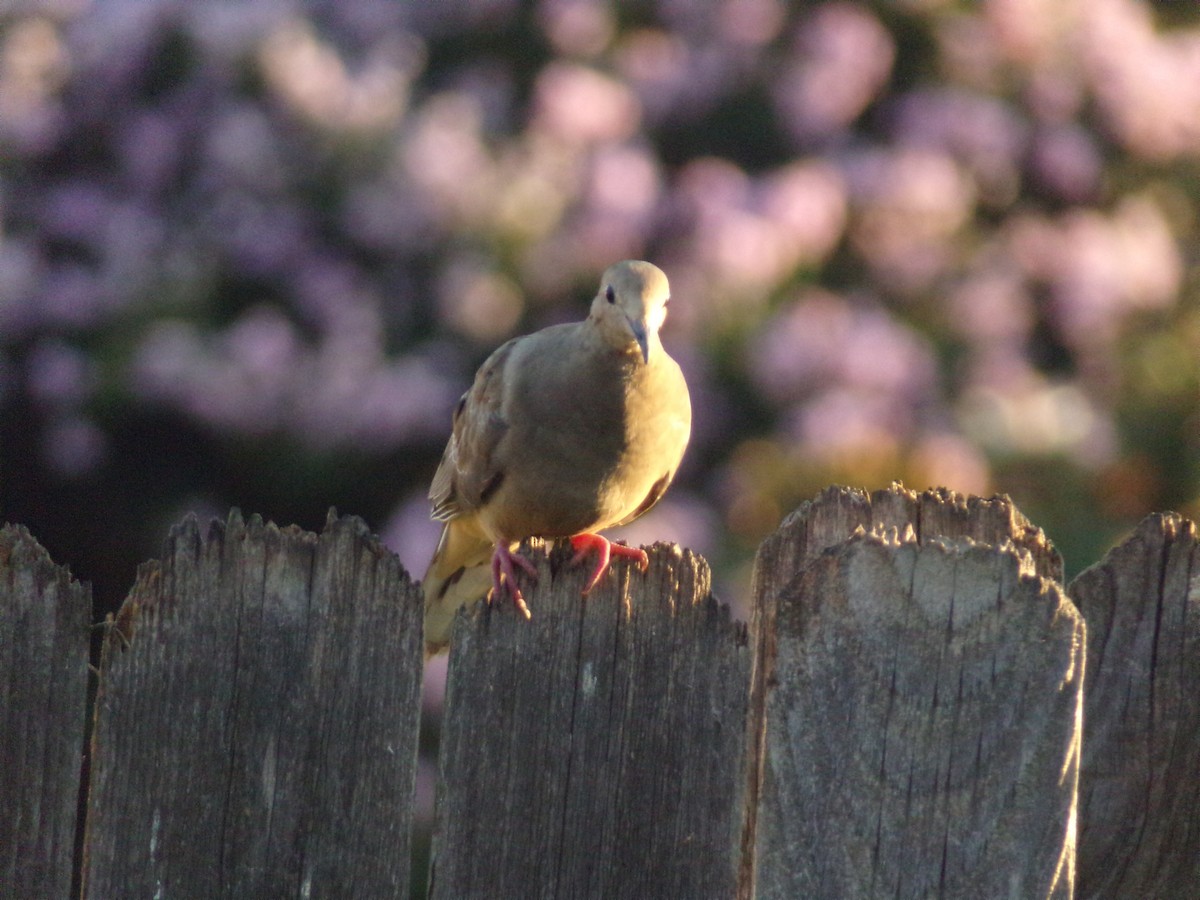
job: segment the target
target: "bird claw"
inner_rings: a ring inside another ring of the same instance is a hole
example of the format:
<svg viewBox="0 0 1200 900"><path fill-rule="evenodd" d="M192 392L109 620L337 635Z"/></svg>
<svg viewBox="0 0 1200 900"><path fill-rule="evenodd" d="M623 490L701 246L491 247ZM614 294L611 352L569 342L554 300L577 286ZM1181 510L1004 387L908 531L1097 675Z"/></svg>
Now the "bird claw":
<svg viewBox="0 0 1200 900"><path fill-rule="evenodd" d="M572 561L572 565L580 563L590 550L595 549L599 558L583 591L585 597L594 588L608 568L612 556L622 557L634 560L641 573L647 571L649 561L646 552L639 548L633 548L621 543L611 542L601 535L592 533L583 533L570 538L571 545L576 551Z"/></svg>
<svg viewBox="0 0 1200 900"><path fill-rule="evenodd" d="M514 553L502 544L497 544L491 562L493 585L487 596L489 604L503 593L507 592L518 610L526 619L531 619L531 613L516 582L514 563L521 568L536 582L537 576L537 569L531 562L520 554Z"/></svg>

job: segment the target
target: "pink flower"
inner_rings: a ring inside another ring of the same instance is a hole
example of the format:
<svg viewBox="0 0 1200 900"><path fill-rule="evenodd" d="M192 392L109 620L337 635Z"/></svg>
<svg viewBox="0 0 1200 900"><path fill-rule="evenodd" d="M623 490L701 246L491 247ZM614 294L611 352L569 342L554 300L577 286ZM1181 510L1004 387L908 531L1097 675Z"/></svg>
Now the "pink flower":
<svg viewBox="0 0 1200 900"><path fill-rule="evenodd" d="M851 233L855 248L871 267L876 278L901 293L926 289L951 266L955 254L950 238L968 222L975 209L974 184L953 159L944 153L922 150L900 150L891 152L880 149L849 156L844 164L854 212Z"/></svg>
<svg viewBox="0 0 1200 900"><path fill-rule="evenodd" d="M1137 196L1124 199L1109 217L1096 210L1075 209L1056 221L1029 216L1015 219L1009 232L1013 256L1033 280L1049 285L1054 320L1064 341L1078 348L1109 346L1124 318L1134 310L1164 308L1175 302L1182 282L1183 263L1170 228L1158 206L1150 198Z"/></svg>
<svg viewBox="0 0 1200 900"><path fill-rule="evenodd" d="M1092 0L1081 22L1082 61L1103 114L1117 138L1130 150L1149 159L1165 159L1200 152L1200 29L1180 29L1166 36L1156 33L1149 6L1129 0Z"/></svg>
<svg viewBox="0 0 1200 900"><path fill-rule="evenodd" d="M640 122L641 110L638 100L625 85L596 70L565 62L553 62L545 67L538 76L535 88L535 125L571 145L624 139L634 132Z"/></svg>

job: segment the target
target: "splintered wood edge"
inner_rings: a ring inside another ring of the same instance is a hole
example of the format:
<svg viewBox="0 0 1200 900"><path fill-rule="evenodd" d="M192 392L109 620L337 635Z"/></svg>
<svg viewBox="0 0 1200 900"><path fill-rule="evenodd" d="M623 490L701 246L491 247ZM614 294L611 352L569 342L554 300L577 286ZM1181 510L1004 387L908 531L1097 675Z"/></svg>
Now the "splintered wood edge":
<svg viewBox="0 0 1200 900"><path fill-rule="evenodd" d="M860 525L864 530L893 534L900 538L925 542L939 537L951 539L967 538L982 543L997 545L1009 540L1018 551L1028 553L1035 563L1038 574L1062 582L1062 559L1043 531L1024 516L1007 495L982 496L962 494L943 487L916 492L894 482L890 487L872 492L841 486L830 486L786 516L779 527L763 544L763 551L772 540L794 540L797 531L803 531L809 545L807 559L813 558L826 548L847 538Z"/></svg>
<svg viewBox="0 0 1200 900"><path fill-rule="evenodd" d="M47 622L59 636L67 637L72 629L78 629L79 666L87 670L92 610L91 583L75 579L68 565L56 563L47 551L24 525L3 523L0 527L0 576L11 585L18 607L4 611L10 628L25 620L22 610L31 610L39 599L54 598L58 609ZM16 577L22 573L31 577L30 590L24 590ZM45 609L38 611L39 615L49 612Z"/></svg>
<svg viewBox="0 0 1200 900"><path fill-rule="evenodd" d="M49 553L24 525L4 522L0 526L0 570L23 571L34 573L39 586L54 583L59 590L78 596L86 594L89 606L88 613L90 617L90 600L91 588L88 582L75 579L68 564L57 564Z"/></svg>
<svg viewBox="0 0 1200 900"><path fill-rule="evenodd" d="M875 534L896 541L911 541L920 544L935 541L964 541L1006 548L1030 563L1037 574L1062 583L1063 559L1041 529L1033 525L1005 495L984 498L939 488L918 493L896 483L872 493L843 486L830 486L786 516L780 526L760 544L752 570L750 631L758 646L751 702L757 701L774 656L775 619L779 597L813 560L829 549L859 533Z"/></svg>
<svg viewBox="0 0 1200 900"><path fill-rule="evenodd" d="M352 515L339 516L335 507L329 507L321 533L308 531L295 524L280 526L256 513L245 517L239 507L233 507L224 519L213 517L203 527L196 513L190 512L170 528L158 558L141 563L138 567L135 582L115 615L110 613L102 624L106 632L101 665L102 670L109 655L127 650L132 646L141 618L144 614L157 612L160 605L172 599L163 597L161 580L168 563L188 547L197 559L206 548L233 540L243 540L272 534L316 548L323 539L332 539L341 529L347 529L363 541L364 549L382 559L390 556L398 570L400 584L411 587L417 583L392 551L385 546L360 517Z"/></svg>

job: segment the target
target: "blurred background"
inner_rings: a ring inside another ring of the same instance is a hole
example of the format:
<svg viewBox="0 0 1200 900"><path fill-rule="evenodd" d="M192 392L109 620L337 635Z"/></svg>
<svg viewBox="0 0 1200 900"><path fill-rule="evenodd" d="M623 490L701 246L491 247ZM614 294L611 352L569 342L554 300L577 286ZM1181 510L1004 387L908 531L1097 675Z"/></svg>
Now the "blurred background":
<svg viewBox="0 0 1200 900"><path fill-rule="evenodd" d="M449 430L450 408L487 352L512 335L583 316L601 270L620 257L650 258L669 273L675 298L665 340L687 372L697 413L694 438L676 487L627 537L680 540L711 559L722 596L741 602L754 546L790 509L829 483L1006 492L1057 542L1073 575L1149 511L1197 513L1200 334L1195 243L1200 181L1200 11L1195 4L1128 0L907 0L789 4L772 0L605 2L586 0L206 4L48 0L5 4L0 21L0 517L27 525L57 559L94 584L98 616L119 604L140 561L156 555L168 528L188 511L223 517L231 506L316 530L330 506L365 517L419 578L435 537L424 494Z"/></svg>
<svg viewBox="0 0 1200 900"><path fill-rule="evenodd" d="M512 335L583 316L602 269L622 257L650 258L669 274L675 298L664 339L688 375L697 416L692 444L674 489L627 537L679 541L709 557L723 599L743 602L754 548L786 512L830 483L1008 493L1063 551L1070 577L1152 510L1200 514L1200 316L1196 242L1200 192L1200 5L1132 0L896 0L869 2L507 0L219 4L7 2L0 13L0 518L26 524L55 558L94 585L97 619L120 603L141 561L157 555L169 527L189 511L223 518L230 507L319 530L329 506L364 517L420 578L436 537L424 495L449 431L451 407L489 351Z"/></svg>
<svg viewBox="0 0 1200 900"><path fill-rule="evenodd" d="M366 518L420 578L435 536L424 493L449 431L451 406L488 352L512 335L583 316L601 270L621 257L651 258L669 274L675 299L664 339L687 373L696 409L696 431L676 488L626 537L679 540L712 559L722 596L742 601L753 549L785 513L829 483L1010 493L1079 571L1148 511L1199 512L1200 322L1195 242L1200 186L1200 12L1194 4L1129 0L893 0L882 2L499 0L401 4L368 0L215 4L43 2L6 4L0 31L0 516L26 524L55 557L94 584L99 614L113 609L182 514L225 516L230 506L317 530L330 506Z"/></svg>
<svg viewBox="0 0 1200 900"><path fill-rule="evenodd" d="M0 517L27 525L57 559L94 584L98 614L112 610L181 515L224 516L230 507L318 530L329 507L364 517L420 578L436 535L424 494L450 428L450 408L488 352L512 335L583 316L601 271L620 257L650 258L668 272L675 297L664 340L688 375L696 410L695 436L676 486L626 537L679 540L712 559L722 597L743 601L752 551L788 510L830 483L1008 493L1065 553L1069 576L1091 563L1148 511L1199 512L1200 318L1195 242L1200 186L1200 6L1132 0L893 0L882 2L499 0L401 4L371 0L213 4L46 1L6 4L0 20Z"/></svg>

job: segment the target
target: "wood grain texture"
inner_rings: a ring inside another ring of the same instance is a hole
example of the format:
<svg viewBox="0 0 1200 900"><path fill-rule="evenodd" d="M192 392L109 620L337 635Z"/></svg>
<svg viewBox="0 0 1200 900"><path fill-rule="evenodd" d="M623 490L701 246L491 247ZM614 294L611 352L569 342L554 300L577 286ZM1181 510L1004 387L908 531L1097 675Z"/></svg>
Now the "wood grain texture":
<svg viewBox="0 0 1200 900"><path fill-rule="evenodd" d="M939 538L971 540L996 546L1012 545L1018 554L1027 558L1035 574L1062 582L1063 560L1043 532L1024 517L1006 495L989 498L962 495L943 489L915 493L895 483L889 488L869 493L841 486L831 486L793 511L759 547L753 572L751 592L751 635L758 644L754 682L755 708L760 708L766 671L758 665L772 659L771 645L778 597L808 564L828 548L848 538L859 530L923 542Z"/></svg>
<svg viewBox="0 0 1200 900"><path fill-rule="evenodd" d="M587 565L569 566L570 548L531 552L540 574L536 588L525 588L533 619L525 622L509 604L478 605L456 623L448 671L447 706L443 727L431 892L434 898L725 898L733 896L741 815L749 651L746 631L711 597L707 564L689 552L656 544L646 576L618 562L587 599L580 596Z"/></svg>
<svg viewBox="0 0 1200 900"><path fill-rule="evenodd" d="M1200 701L1200 565L1195 524L1175 514L1149 516L1129 538L1073 581L1068 590L1087 621L1089 639L1085 699L1085 727L1080 786L1079 897L1200 897Z"/></svg>
<svg viewBox="0 0 1200 900"><path fill-rule="evenodd" d="M73 580L66 566L57 566L23 526L4 525L0 530L0 810L0 897L68 897L70 893L87 695L91 605L90 588Z"/></svg>
<svg viewBox="0 0 1200 900"><path fill-rule="evenodd" d="M1062 571L1058 555L1004 498L967 500L944 492L914 495L898 487L871 495L833 488L796 512L761 548L755 571L755 638L758 649L751 716L762 724L750 756L749 805L739 896L786 897L1071 896L1084 643L1083 622L1055 581L1041 576Z"/></svg>
<svg viewBox="0 0 1200 900"><path fill-rule="evenodd" d="M203 530L191 516L171 532L163 561L145 564L124 606L105 648L97 703L85 868L89 897L407 896L422 654L420 596L392 553L380 546L358 519L331 517L321 536L243 518L236 512Z"/></svg>

